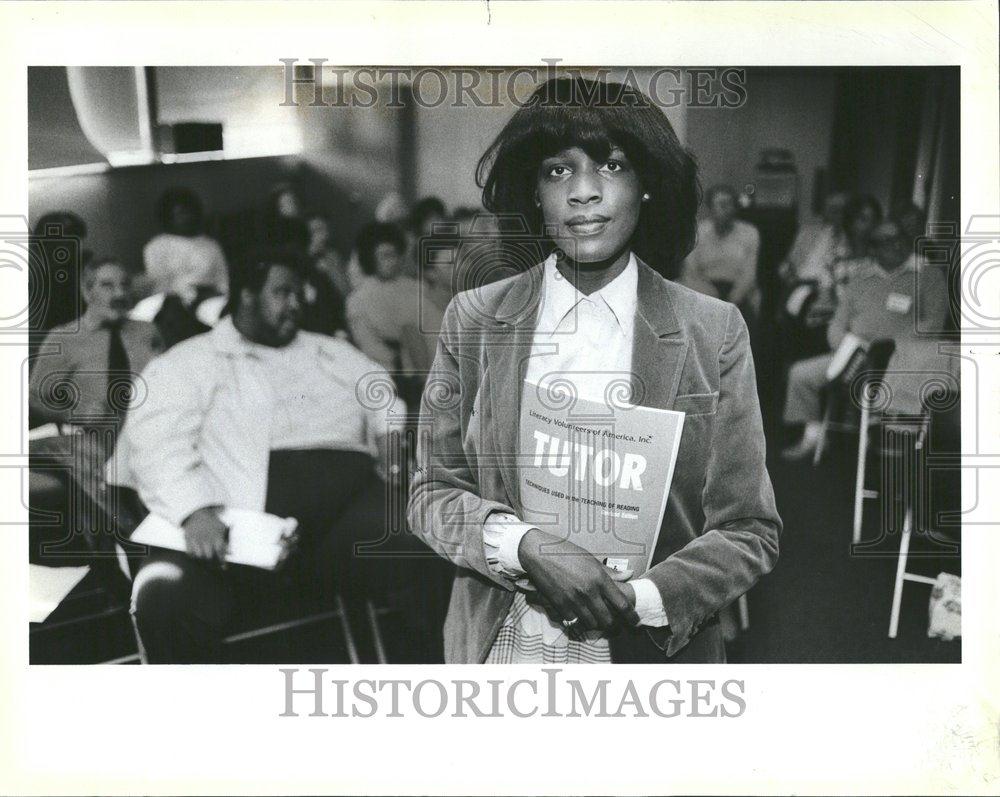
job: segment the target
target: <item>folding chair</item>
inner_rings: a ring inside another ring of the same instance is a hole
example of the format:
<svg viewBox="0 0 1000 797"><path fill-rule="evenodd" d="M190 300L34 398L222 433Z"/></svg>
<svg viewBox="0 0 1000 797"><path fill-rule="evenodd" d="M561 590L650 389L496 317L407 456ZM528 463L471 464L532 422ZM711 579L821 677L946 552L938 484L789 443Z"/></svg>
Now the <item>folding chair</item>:
<svg viewBox="0 0 1000 797"><path fill-rule="evenodd" d="M923 404L922 420L914 444L915 460L919 469L928 474L936 461L946 467L938 472L942 474L948 472L960 481L960 471L955 462L956 458L960 461L960 405L955 394L947 392L935 402L940 409ZM914 507L931 496L911 495L906 503L900 541L890 614L888 637L894 639L897 635L904 587L906 582L925 584L934 587L937 579L911 572L907 569L914 526ZM930 478L920 478L917 484L930 489ZM946 489L941 493L952 495L955 491Z"/></svg>
<svg viewBox="0 0 1000 797"><path fill-rule="evenodd" d="M835 408L842 402L845 395L855 398L854 391L855 386L860 387L860 398L858 402L861 412L859 428L867 452L867 435L875 403L872 388L882 378L895 348L895 343L891 340L876 340L869 344L867 351L856 353L837 377L828 384L825 390L827 397L819 440L814 454L813 465L819 464L825 451L828 433L831 428L852 432L856 427L847 423L834 423Z"/></svg>
<svg viewBox="0 0 1000 797"><path fill-rule="evenodd" d="M285 619L273 619L228 635L223 641L226 646L308 626L334 619L338 620L344 636L348 657L351 664L361 663L354 634L342 595L338 592L333 597L333 607L296 615ZM121 540L127 539L147 512L137 494L130 489L107 485L105 509L113 519L120 540L114 544L121 568L130 582L134 574L131 567L133 563ZM128 614L136 646L136 653L103 662L107 664L148 663L134 616ZM378 663L386 663L385 651L377 621L377 611L368 599L365 606L368 621L371 625ZM138 553L132 550L133 557Z"/></svg>
<svg viewBox="0 0 1000 797"><path fill-rule="evenodd" d="M852 542L856 544L861 541L863 508L863 501L867 499L879 499L879 491L865 488L870 439L870 432L877 393L876 385L882 379L895 348L894 341L874 341L869 348L864 369L855 379L860 378L858 401L860 408L859 433L852 532Z"/></svg>

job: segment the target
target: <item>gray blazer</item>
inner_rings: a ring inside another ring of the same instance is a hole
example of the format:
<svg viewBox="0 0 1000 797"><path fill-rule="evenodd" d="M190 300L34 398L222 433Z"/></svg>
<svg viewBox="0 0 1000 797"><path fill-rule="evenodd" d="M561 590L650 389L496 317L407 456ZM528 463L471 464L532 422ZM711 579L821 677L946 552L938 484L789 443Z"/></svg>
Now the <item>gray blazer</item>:
<svg viewBox="0 0 1000 797"><path fill-rule="evenodd" d="M635 404L686 412L677 463L651 570L646 574L660 591L670 626L645 629L653 660L685 659L677 653L699 636L718 635L717 612L751 588L776 563L781 525L765 463L765 446L747 327L736 307L669 282L639 260L632 383ZM455 296L446 311L433 365L422 399L416 471L412 484L407 516L411 529L435 551L458 566L444 630L446 662L484 662L514 598L514 585L490 569L483 550L483 522L493 510L521 514L516 462L522 384L534 332L543 271L540 264L523 273ZM707 646L695 660L724 661L721 642Z"/></svg>

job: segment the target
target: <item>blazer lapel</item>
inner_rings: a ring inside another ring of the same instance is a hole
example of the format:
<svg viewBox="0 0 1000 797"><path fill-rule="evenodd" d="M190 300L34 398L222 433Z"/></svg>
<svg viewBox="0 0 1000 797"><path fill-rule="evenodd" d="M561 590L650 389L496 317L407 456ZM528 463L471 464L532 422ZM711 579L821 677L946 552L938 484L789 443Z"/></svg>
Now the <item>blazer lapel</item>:
<svg viewBox="0 0 1000 797"><path fill-rule="evenodd" d="M495 322L486 334L486 348L495 458L492 464L498 468L511 505L520 510L518 467L519 430L523 385L532 344L542 285L543 265L539 264L515 279L495 314ZM638 259L637 307L634 328L631 386L633 403L654 408L671 409L676 398L689 343L682 335L667 281Z"/></svg>
<svg viewBox="0 0 1000 797"><path fill-rule="evenodd" d="M668 283L655 271L640 260L638 264L637 305L633 341L632 374L631 378L633 403L654 408L671 409L676 398L689 343L687 338L681 335L680 325L674 311Z"/></svg>
<svg viewBox="0 0 1000 797"><path fill-rule="evenodd" d="M518 469L519 429L523 383L532 346L536 318L541 296L541 282L544 272L540 263L516 278L499 306L495 316L495 325L487 332L486 347L489 375L489 392L492 420L491 427L495 449L493 466L498 468L511 506L520 510Z"/></svg>

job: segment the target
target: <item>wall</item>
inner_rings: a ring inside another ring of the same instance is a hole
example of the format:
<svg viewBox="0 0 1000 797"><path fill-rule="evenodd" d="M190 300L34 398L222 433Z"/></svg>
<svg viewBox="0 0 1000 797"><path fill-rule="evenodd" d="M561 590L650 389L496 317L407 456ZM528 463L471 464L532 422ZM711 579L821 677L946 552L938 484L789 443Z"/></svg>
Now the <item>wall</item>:
<svg viewBox="0 0 1000 797"><path fill-rule="evenodd" d="M502 104L490 107L456 107L452 104L433 108L417 106L415 117L416 137L416 187L418 196L434 195L440 197L449 209L464 206L481 207L481 193L475 182L475 171L478 160L515 111L510 94L501 91ZM682 142L685 138L685 108L681 106L664 109ZM526 75L514 83L512 95L522 102L528 98L537 79ZM652 68L638 68L633 71L642 87ZM609 79L621 78L622 70L610 70ZM510 72L500 77L500 86L506 86ZM483 76L483 86L490 86L491 77ZM663 97L667 96L668 85L664 82ZM540 72L539 77L544 80L545 74ZM481 96L486 97L489 92L483 91Z"/></svg>
<svg viewBox="0 0 1000 797"><path fill-rule="evenodd" d="M213 118L229 119L232 129L246 139L248 121L262 105L261 118L268 121L262 141L267 144L282 119L292 119L285 127L298 135L290 150L301 149L301 154L186 163L158 164L111 169L102 173L29 174L29 215L32 226L42 214L56 210L71 210L88 222L89 234L86 244L97 256L116 256L133 268L140 268L142 246L159 231L156 215L157 199L166 188L185 185L199 194L209 216L224 216L264 207L270 188L277 182L290 181L301 194L307 210L327 213L333 220L334 244L346 251L361 224L370 219L375 206L385 194L398 190L398 115L389 109L278 107L283 98L283 84L273 67L237 67L165 72L166 120ZM35 82L39 91L30 99L35 107L48 102L68 103L68 93L56 94L53 80ZM71 105L62 118L67 131L76 124ZM29 129L29 145L46 129L37 126ZM192 94L186 101L182 93L185 85Z"/></svg>
<svg viewBox="0 0 1000 797"><path fill-rule="evenodd" d="M830 153L836 82L833 70L811 69L788 70L752 68L747 70L747 102L741 107L728 109L718 108L687 108L687 144L698 157L702 182L706 188L715 183L730 183L740 190L753 183L753 170L761 150L766 147L782 147L793 153L799 174L799 222L809 220L816 169L827 167Z"/></svg>

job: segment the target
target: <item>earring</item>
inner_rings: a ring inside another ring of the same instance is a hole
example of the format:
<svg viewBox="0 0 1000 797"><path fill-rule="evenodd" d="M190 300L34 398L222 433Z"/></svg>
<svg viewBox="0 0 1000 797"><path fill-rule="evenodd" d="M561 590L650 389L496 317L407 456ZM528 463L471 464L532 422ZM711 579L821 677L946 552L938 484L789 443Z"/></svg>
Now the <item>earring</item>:
<svg viewBox="0 0 1000 797"><path fill-rule="evenodd" d="M643 194L642 201L646 201L650 200L651 196L648 192Z"/></svg>

